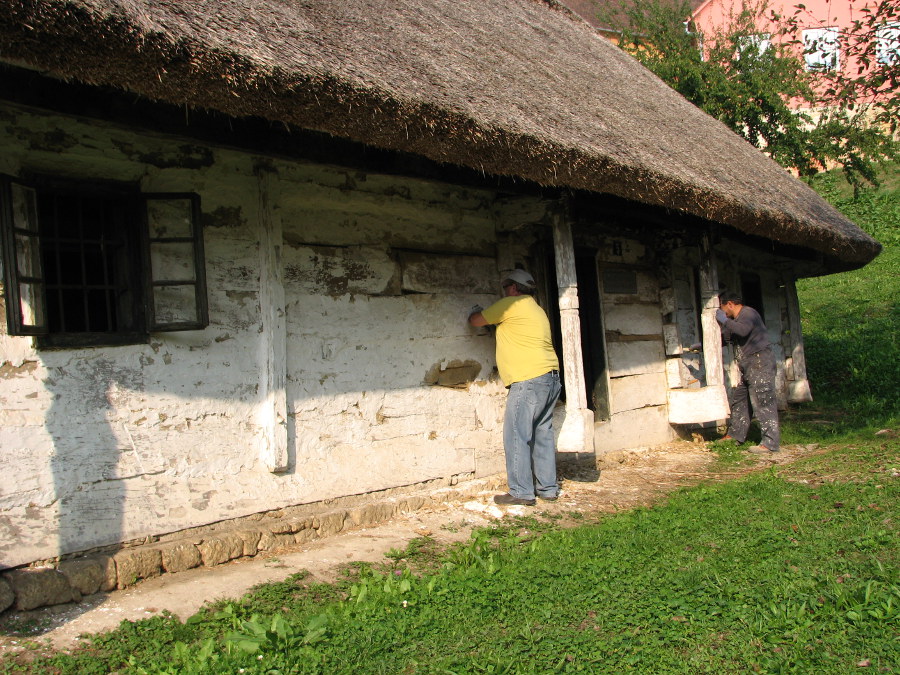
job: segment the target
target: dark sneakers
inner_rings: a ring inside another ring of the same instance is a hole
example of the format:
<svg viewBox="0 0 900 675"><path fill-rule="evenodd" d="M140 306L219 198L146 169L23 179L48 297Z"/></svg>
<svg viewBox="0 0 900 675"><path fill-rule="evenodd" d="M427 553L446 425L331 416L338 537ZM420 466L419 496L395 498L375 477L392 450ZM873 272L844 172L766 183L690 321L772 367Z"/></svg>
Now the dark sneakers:
<svg viewBox="0 0 900 675"><path fill-rule="evenodd" d="M494 496L493 500L495 504L502 505L512 505L533 506L537 503L535 499L526 499L518 498L508 493Z"/></svg>

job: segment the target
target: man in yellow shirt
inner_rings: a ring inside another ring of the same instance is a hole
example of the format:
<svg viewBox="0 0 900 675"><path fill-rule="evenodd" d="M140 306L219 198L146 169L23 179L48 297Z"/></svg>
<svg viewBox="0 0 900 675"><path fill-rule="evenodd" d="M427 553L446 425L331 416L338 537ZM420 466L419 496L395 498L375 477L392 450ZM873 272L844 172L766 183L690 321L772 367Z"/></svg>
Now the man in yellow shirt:
<svg viewBox="0 0 900 675"><path fill-rule="evenodd" d="M552 419L553 410L561 392L558 359L552 344L550 324L545 313L532 297L537 287L533 278L526 270L517 269L510 272L501 284L506 296L486 309L473 312L468 319L472 326L496 325L496 360L501 378L509 391L505 413L503 434L509 492L494 497L495 503L505 505L535 505L535 495L547 501L556 501L559 491L556 475L556 453Z"/></svg>

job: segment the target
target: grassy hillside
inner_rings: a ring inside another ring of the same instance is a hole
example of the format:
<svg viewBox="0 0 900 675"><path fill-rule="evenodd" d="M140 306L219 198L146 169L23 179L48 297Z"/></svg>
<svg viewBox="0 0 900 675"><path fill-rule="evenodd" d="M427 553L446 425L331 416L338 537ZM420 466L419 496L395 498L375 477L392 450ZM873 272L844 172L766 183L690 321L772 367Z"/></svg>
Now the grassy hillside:
<svg viewBox="0 0 900 675"><path fill-rule="evenodd" d="M812 187L884 245L882 255L861 270L821 278L801 280L798 284L810 381L816 401L812 411L827 411L832 430L873 426L886 427L896 424L900 415L900 324L898 317L898 295L900 291L900 166L892 165L885 170L881 187L856 199L838 175L824 175Z"/></svg>

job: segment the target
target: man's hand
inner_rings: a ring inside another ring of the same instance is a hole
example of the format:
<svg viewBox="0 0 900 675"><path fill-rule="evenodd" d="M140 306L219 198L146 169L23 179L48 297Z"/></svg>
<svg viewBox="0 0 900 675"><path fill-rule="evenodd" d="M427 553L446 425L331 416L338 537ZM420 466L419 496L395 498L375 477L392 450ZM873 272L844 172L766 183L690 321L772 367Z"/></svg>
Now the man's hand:
<svg viewBox="0 0 900 675"><path fill-rule="evenodd" d="M727 320L727 316L722 309L716 309L716 319L720 325L724 326Z"/></svg>

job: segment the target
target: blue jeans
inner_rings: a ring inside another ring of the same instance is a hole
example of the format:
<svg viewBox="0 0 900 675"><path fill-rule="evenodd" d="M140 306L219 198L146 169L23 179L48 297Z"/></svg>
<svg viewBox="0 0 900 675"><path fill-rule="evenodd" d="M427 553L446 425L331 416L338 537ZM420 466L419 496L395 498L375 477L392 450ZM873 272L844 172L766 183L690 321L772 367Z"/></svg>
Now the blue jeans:
<svg viewBox="0 0 900 675"><path fill-rule="evenodd" d="M503 433L509 493L515 497L523 499L532 499L537 495L547 498L557 497L559 490L556 477L556 460L555 441L552 422L552 413L561 391L559 372L553 371L532 379L514 383L510 385L505 412Z"/></svg>

